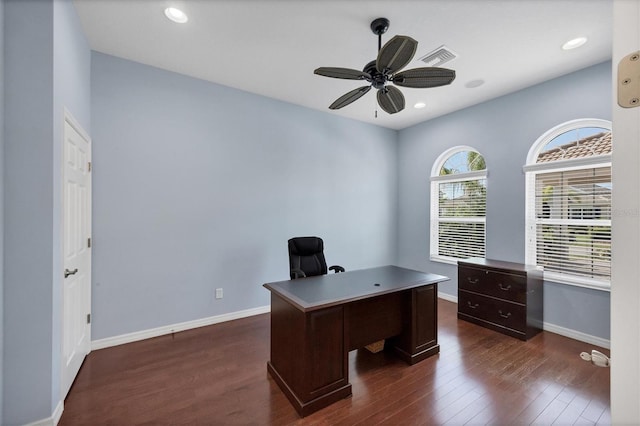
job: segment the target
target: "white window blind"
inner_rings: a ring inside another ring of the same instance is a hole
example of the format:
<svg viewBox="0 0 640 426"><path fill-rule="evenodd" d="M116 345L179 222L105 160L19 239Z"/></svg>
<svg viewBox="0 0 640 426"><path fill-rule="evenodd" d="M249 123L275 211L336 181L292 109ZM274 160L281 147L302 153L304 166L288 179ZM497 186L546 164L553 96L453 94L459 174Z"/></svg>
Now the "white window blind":
<svg viewBox="0 0 640 426"><path fill-rule="evenodd" d="M432 194L438 194L437 203L432 204L432 257L434 256L453 261L473 257L485 257L486 223L486 177L476 178L463 180L457 179L437 181L432 181Z"/></svg>
<svg viewBox="0 0 640 426"><path fill-rule="evenodd" d="M534 238L529 238L530 244L536 244L528 249L531 254L535 253L535 263L544 267L545 271L574 276L579 276L608 283L611 271L611 166L605 166L583 169L530 173L535 190L529 193L534 198L527 201L530 206L534 206L535 216L529 230L535 233Z"/></svg>

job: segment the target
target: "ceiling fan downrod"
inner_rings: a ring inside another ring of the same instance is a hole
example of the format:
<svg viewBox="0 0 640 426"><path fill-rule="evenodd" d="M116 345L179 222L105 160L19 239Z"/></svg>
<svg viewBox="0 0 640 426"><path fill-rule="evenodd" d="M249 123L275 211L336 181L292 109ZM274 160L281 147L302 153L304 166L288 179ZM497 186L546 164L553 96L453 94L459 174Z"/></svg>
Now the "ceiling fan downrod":
<svg viewBox="0 0 640 426"><path fill-rule="evenodd" d="M378 36L378 51L380 51L382 46L381 37L388 29L390 23L388 19L382 17L378 18L371 22L370 27L372 32Z"/></svg>

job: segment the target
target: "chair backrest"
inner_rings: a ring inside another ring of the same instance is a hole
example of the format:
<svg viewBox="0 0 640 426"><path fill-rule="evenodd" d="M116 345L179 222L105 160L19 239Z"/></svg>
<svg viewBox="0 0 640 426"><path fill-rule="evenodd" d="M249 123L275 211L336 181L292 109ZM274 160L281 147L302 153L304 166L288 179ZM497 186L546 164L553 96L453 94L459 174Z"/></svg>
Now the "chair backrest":
<svg viewBox="0 0 640 426"><path fill-rule="evenodd" d="M288 244L290 271L297 269L302 270L306 276L314 276L327 274L327 266L323 251L324 246L322 238L316 237L296 237L288 240ZM296 278L294 273L290 272L291 280Z"/></svg>

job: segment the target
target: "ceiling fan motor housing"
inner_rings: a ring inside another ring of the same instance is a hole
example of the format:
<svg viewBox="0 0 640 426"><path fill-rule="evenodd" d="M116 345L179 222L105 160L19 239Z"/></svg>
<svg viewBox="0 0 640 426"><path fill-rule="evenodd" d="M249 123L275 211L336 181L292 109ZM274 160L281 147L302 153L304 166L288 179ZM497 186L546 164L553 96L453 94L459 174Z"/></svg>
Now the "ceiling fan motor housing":
<svg viewBox="0 0 640 426"><path fill-rule="evenodd" d="M363 71L371 76L371 81L372 85L375 89L379 89L383 88L387 79L384 74L377 70L376 65L376 60L373 60L364 67Z"/></svg>

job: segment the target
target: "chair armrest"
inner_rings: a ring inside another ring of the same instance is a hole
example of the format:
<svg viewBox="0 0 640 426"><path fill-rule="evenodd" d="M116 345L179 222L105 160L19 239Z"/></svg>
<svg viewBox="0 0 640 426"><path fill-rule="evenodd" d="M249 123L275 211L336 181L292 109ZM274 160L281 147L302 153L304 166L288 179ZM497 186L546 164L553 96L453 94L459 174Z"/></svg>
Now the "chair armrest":
<svg viewBox="0 0 640 426"><path fill-rule="evenodd" d="M290 270L290 273L293 274L294 278L294 279L307 277L306 276L306 274L300 269L295 268Z"/></svg>
<svg viewBox="0 0 640 426"><path fill-rule="evenodd" d="M334 266L330 266L329 269L330 270L334 271L335 273L344 272L345 272L345 270L342 266L336 265L332 265Z"/></svg>

